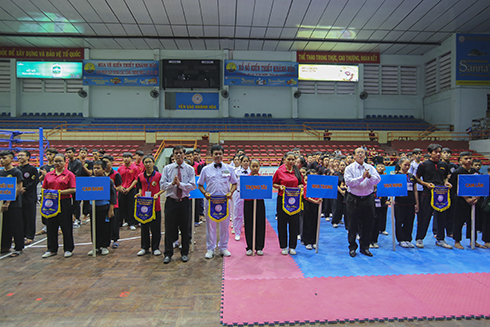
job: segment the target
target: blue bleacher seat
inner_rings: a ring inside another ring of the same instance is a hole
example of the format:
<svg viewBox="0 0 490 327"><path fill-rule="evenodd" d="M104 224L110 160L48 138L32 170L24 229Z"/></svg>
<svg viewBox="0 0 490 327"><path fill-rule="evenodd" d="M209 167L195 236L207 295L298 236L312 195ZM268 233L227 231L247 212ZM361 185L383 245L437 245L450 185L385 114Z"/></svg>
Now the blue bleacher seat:
<svg viewBox="0 0 490 327"><path fill-rule="evenodd" d="M371 115L366 115L366 119L371 119Z"/></svg>
<svg viewBox="0 0 490 327"><path fill-rule="evenodd" d="M383 115L382 117L383 119L387 119L388 118L387 115Z"/></svg>
<svg viewBox="0 0 490 327"><path fill-rule="evenodd" d="M262 117L265 118L267 117L267 114L266 113L262 113Z"/></svg>
<svg viewBox="0 0 490 327"><path fill-rule="evenodd" d="M33 115L36 116L40 116L40 113L37 112Z"/></svg>
<svg viewBox="0 0 490 327"><path fill-rule="evenodd" d="M251 112L250 117L255 118L255 113L252 113Z"/></svg>
<svg viewBox="0 0 490 327"><path fill-rule="evenodd" d="M42 115L40 116L45 117L46 115L46 113L44 112L40 114Z"/></svg>
<svg viewBox="0 0 490 327"><path fill-rule="evenodd" d="M247 118L249 118L250 115L247 113L245 113L244 117Z"/></svg>
<svg viewBox="0 0 490 327"><path fill-rule="evenodd" d="M80 117L83 117L83 113L78 113L79 118Z"/></svg>
<svg viewBox="0 0 490 327"><path fill-rule="evenodd" d="M53 116L57 117L58 116L60 115L56 112L52 114L54 115Z"/></svg>
<svg viewBox="0 0 490 327"><path fill-rule="evenodd" d="M268 118L272 118L272 114L270 112L268 115Z"/></svg>
<svg viewBox="0 0 490 327"><path fill-rule="evenodd" d="M22 113L22 116L27 116L27 113L23 112L25 113Z"/></svg>
<svg viewBox="0 0 490 327"><path fill-rule="evenodd" d="M47 112L47 116L49 116L49 117L53 115L50 111L48 114Z"/></svg>
<svg viewBox="0 0 490 327"><path fill-rule="evenodd" d="M28 113L28 116L33 116L33 113Z"/></svg>
<svg viewBox="0 0 490 327"><path fill-rule="evenodd" d="M59 116L64 116L65 114L66 113L63 112L59 113Z"/></svg>
<svg viewBox="0 0 490 327"><path fill-rule="evenodd" d="M73 114L72 112L72 117L76 117L77 115L77 113L75 111Z"/></svg>
<svg viewBox="0 0 490 327"><path fill-rule="evenodd" d="M410 115L410 119L414 119L414 116L412 115Z"/></svg>

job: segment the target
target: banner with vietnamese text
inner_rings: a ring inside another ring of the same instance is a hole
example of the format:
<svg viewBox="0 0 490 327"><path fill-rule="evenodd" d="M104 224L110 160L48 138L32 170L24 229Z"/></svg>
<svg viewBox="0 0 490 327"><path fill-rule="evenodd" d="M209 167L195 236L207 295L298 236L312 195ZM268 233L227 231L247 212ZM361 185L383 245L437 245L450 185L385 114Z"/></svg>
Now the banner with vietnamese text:
<svg viewBox="0 0 490 327"><path fill-rule="evenodd" d="M83 85L100 85L123 86L146 86L159 87L159 61L141 60L83 60Z"/></svg>
<svg viewBox="0 0 490 327"><path fill-rule="evenodd" d="M289 86L287 87L297 86L298 80L298 64L295 62L280 62L258 61L226 60L225 64L224 85L267 86Z"/></svg>

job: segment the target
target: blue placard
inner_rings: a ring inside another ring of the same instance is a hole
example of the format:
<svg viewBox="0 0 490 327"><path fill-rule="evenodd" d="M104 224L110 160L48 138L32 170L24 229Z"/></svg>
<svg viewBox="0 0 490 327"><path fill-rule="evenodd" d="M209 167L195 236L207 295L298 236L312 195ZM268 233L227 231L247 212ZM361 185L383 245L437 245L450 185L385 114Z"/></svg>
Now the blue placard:
<svg viewBox="0 0 490 327"><path fill-rule="evenodd" d="M76 177L76 200L110 200L110 177Z"/></svg>
<svg viewBox="0 0 490 327"><path fill-rule="evenodd" d="M336 199L337 197L338 176L313 175L308 176L306 193L307 197L313 198Z"/></svg>
<svg viewBox="0 0 490 327"><path fill-rule="evenodd" d="M394 175L380 175L381 181L377 185L377 190L376 194L378 197L397 196L408 196L407 181L407 175L403 174L396 174Z"/></svg>
<svg viewBox="0 0 490 327"><path fill-rule="evenodd" d="M475 175L459 174L458 177L458 183L457 196L489 196L489 175Z"/></svg>
<svg viewBox="0 0 490 327"><path fill-rule="evenodd" d="M0 200L7 201L15 201L16 197L16 188L17 184L16 179L15 177L0 177Z"/></svg>
<svg viewBox="0 0 490 327"><path fill-rule="evenodd" d="M192 199L200 199L205 198L203 194L199 189L198 187L194 190L190 191L189 196ZM197 182L199 178L199 176L195 176L195 181L196 185L198 185ZM204 184L204 188L206 188L206 184Z"/></svg>
<svg viewBox="0 0 490 327"><path fill-rule="evenodd" d="M244 176L246 175L238 177L240 178L240 199L272 199L272 188L273 190L272 176Z"/></svg>

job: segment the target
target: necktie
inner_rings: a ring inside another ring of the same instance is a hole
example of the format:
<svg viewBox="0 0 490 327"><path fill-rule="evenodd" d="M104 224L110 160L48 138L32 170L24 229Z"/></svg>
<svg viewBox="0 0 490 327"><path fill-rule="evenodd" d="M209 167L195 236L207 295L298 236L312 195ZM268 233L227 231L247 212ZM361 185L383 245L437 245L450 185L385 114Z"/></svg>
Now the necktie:
<svg viewBox="0 0 490 327"><path fill-rule="evenodd" d="M177 189L177 198L180 199L182 198L182 190L179 186ZM178 170L178 178L180 182L181 180L181 166L179 166L181 165L177 166Z"/></svg>
<svg viewBox="0 0 490 327"><path fill-rule="evenodd" d="M248 171L245 170L241 173L244 174L248 174Z"/></svg>
<svg viewBox="0 0 490 327"><path fill-rule="evenodd" d="M219 167L220 169L222 166L222 164L221 163L217 164L215 162L214 167L217 168Z"/></svg>

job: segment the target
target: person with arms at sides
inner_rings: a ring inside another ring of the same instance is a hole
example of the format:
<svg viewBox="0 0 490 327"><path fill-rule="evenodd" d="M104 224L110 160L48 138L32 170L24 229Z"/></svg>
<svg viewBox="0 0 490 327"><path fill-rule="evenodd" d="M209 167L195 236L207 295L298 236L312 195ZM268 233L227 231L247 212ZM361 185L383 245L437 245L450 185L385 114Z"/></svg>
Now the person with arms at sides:
<svg viewBox="0 0 490 327"><path fill-rule="evenodd" d="M325 128L323 135L324 142L325 141L330 141L331 139L331 137L332 133L328 131L330 130L326 129Z"/></svg>
<svg viewBox="0 0 490 327"><path fill-rule="evenodd" d="M102 160L101 154L100 150L96 149L94 149L92 150L93 162L100 160Z"/></svg>
<svg viewBox="0 0 490 327"><path fill-rule="evenodd" d="M418 192L414 175L409 172L411 165L409 158L404 158L399 161L400 170L399 170L398 174L406 175L407 179L407 196L395 196L394 201L395 231L396 238L402 248L414 248L412 241L412 234L414 221L416 212L419 210L419 201Z"/></svg>
<svg viewBox="0 0 490 327"><path fill-rule="evenodd" d="M338 178L337 195L335 210L332 217L332 227L337 228L342 222L342 217L345 211L345 205L344 201L345 199L345 195L347 188L345 185L344 176L346 166L346 162L342 160L339 164L337 174ZM345 223L345 228L348 229L346 221Z"/></svg>
<svg viewBox="0 0 490 327"><path fill-rule="evenodd" d="M138 175L144 172L145 168L144 163L143 165L142 159L144 156L144 152L141 150L137 150L135 153L134 157L135 161L132 164L132 165L138 171Z"/></svg>
<svg viewBox="0 0 490 327"><path fill-rule="evenodd" d="M61 226L63 236L64 258L71 257L74 249L74 244L73 233L71 196L74 196L76 189L76 177L72 172L65 168L65 158L63 154L59 153L54 157L55 170L50 172L45 176L42 187L42 193L46 190L58 190L60 198L60 211L56 216L46 219L47 227L47 251L41 257L46 258L56 255L58 250L58 230Z"/></svg>
<svg viewBox="0 0 490 327"><path fill-rule="evenodd" d="M46 174L51 171L55 170L54 162L53 162L55 155L59 152L54 148L49 148L45 151L48 162L47 164L43 164L39 169L39 182L42 183ZM43 225L43 228L34 235L39 235L46 234L46 218L42 217L41 216L41 221Z"/></svg>
<svg viewBox="0 0 490 327"><path fill-rule="evenodd" d="M476 230L481 232L483 227L483 221L484 223L483 217L482 206L483 202L483 198L480 197L476 204L476 208L475 219ZM473 159L473 161L471 166L479 175L482 165L482 163L480 159Z"/></svg>
<svg viewBox="0 0 490 327"><path fill-rule="evenodd" d="M347 193L345 198L346 206L346 212L349 223L348 235L349 249L349 254L352 258L356 256L356 250L358 246L356 242L356 236L359 231L360 237L360 253L371 257L372 253L369 251L369 247L375 212L374 187L382 180L374 167L364 162L365 158L365 150L362 148L357 148L354 153L355 162L346 167L344 175L345 184L347 185Z"/></svg>
<svg viewBox="0 0 490 327"><path fill-rule="evenodd" d="M122 179L119 173L113 170L112 165L114 160L113 156L109 155L104 155L102 159L106 164L105 173L106 176L110 177L113 183L116 190L116 202L114 205L114 215L111 219L111 240L113 241L112 248L116 250L119 246L118 242L119 236L120 221L119 208L119 201L118 197L123 188L122 185Z"/></svg>
<svg viewBox="0 0 490 327"><path fill-rule="evenodd" d="M275 173L273 177L273 187L278 189L278 193L276 209L277 215L277 224L279 243L282 255L288 255L288 245L289 247L289 254L294 255L296 254L297 239L299 228L299 212L291 215L285 212L283 205L283 199L286 188L303 188L304 184L303 178L299 170L294 163L296 159L295 154L289 151L285 156L285 164L280 166ZM288 231L288 224L289 226L289 234ZM300 204L297 205L301 208Z"/></svg>
<svg viewBox="0 0 490 327"><path fill-rule="evenodd" d="M92 176L93 172L93 162L89 160L87 160L88 151L86 147L82 147L79 151L79 155L78 158L79 160L82 164L82 168L81 175L79 176L86 177ZM83 222L81 223L87 223L91 220L87 217L89 217L92 210L91 211L90 201L88 201L84 200L82 206L82 212L83 216L81 221Z"/></svg>
<svg viewBox="0 0 490 327"><path fill-rule="evenodd" d="M119 166L118 172L121 176L122 182L122 188L119 192L119 212L121 220L126 222L121 226L129 226L129 230L136 230L135 226L137 223L134 217L134 198L137 192L135 187L137 182L137 178L139 174L139 170L132 164L132 154L126 151L123 155L123 165Z"/></svg>
<svg viewBox="0 0 490 327"><path fill-rule="evenodd" d="M13 167L12 163L14 159L14 152L10 150L2 150L0 153L0 164L4 169L0 170L0 177L12 177L16 178L16 192L14 201L10 201L4 200L1 207L1 211L3 215L1 253L6 253L10 251L13 237L14 240L14 251L10 252L10 257L16 257L23 253L24 245L24 232L22 214L23 199L22 192L24 179L21 170Z"/></svg>
<svg viewBox="0 0 490 327"><path fill-rule="evenodd" d="M200 175L203 168L206 164L204 159L201 158L201 151L198 147L192 151L193 157L193 163L194 161L193 167L195 171L195 175L198 176ZM191 200L195 202L195 210L194 223L196 227L200 226L201 222L204 218L203 199L193 199Z"/></svg>
<svg viewBox="0 0 490 327"><path fill-rule="evenodd" d="M441 160L447 163L449 167L448 181L451 177L451 175L458 167L458 165L450 161L452 155L452 151L449 147L442 148L441 156ZM447 210L446 232L449 237L453 237L453 230L455 219L455 206L451 205ZM451 197L451 203L455 203L456 199L456 189L452 188L450 193ZM434 228L434 234L437 235L437 230ZM434 226L434 221L433 224Z"/></svg>
<svg viewBox="0 0 490 327"><path fill-rule="evenodd" d="M95 200L95 204L92 200L90 205L95 205L96 214L96 220L95 224L96 232L96 238L95 243L96 251L104 255L110 254L108 248L111 241L111 224L110 220L114 218L114 206L116 203L116 190L113 181L110 180L110 200ZM105 177L105 170L107 167L107 163L99 160L93 162L92 168L94 177ZM88 252L89 256L93 255L93 249ZM91 230L91 236L93 235L92 230L92 224L90 224ZM93 238L91 242L94 242Z"/></svg>
<svg viewBox="0 0 490 327"><path fill-rule="evenodd" d="M36 227L36 214L37 192L37 185L39 182L38 170L33 166L29 164L29 161L31 156L29 151L25 150L21 150L17 155L17 157L19 164L18 168L22 173L24 179L23 182L23 186L21 190L22 196L22 212L24 232L25 241L25 245L32 244L34 239Z"/></svg>
<svg viewBox="0 0 490 327"><path fill-rule="evenodd" d="M256 202L256 219L255 242L255 246L256 254L260 256L264 255L263 248L264 250L265 241L266 217L264 200L259 198ZM246 255L250 257L253 253L253 216L254 200L244 200L244 211L245 233L247 246L246 249ZM250 162L250 176L259 176L260 165L258 160L252 159Z"/></svg>
<svg viewBox="0 0 490 327"><path fill-rule="evenodd" d="M471 239L472 222L471 215L472 205L476 205L480 197L472 196L455 196L455 200L451 206L454 206L454 230L453 238L455 242L454 247L457 249L463 250L465 248L461 245L462 233L462 228L466 222L466 238ZM468 151L464 151L460 153L459 158L460 167L455 170L451 175L450 180L449 180L454 189L458 189L458 176L467 174L472 175L477 175L478 171L471 167L472 165L472 154ZM479 248L486 248L486 246L478 243L475 239L475 246ZM478 237L478 233L474 236Z"/></svg>
<svg viewBox="0 0 490 327"><path fill-rule="evenodd" d="M237 185L237 189L233 195L234 208L235 212L235 218L233 222L233 229L235 236L235 240L240 241L243 224L244 214L244 200L240 196L240 176L244 175L246 176L250 174L250 170L249 165L250 161L247 155L243 155L240 157L241 163L239 167L235 169L235 173L238 181Z"/></svg>
<svg viewBox="0 0 490 327"><path fill-rule="evenodd" d="M431 190L438 186L445 186L450 189L452 186L448 181L449 169L448 165L444 161L440 161L442 147L438 144L431 144L427 147L430 158L419 165L416 174L417 183L422 184L424 188L420 200L420 204L419 213L417 217L417 224L416 245L419 249L424 247L423 240L426 236L432 213L434 213L434 223L437 224L437 238L436 245L448 249L452 249L452 246L446 243L445 238L445 231L447 212L443 211L434 210L431 204L432 195Z"/></svg>
<svg viewBox="0 0 490 327"><path fill-rule="evenodd" d="M181 260L186 263L189 259L190 227L190 212L189 208L190 204L189 198L189 194L192 190L196 189L194 168L184 163L184 155L185 151L182 145L178 145L173 148L173 154L176 161L164 167L162 173L160 184L161 191L166 191L165 214L165 237L164 264L168 264L171 260L173 253L173 242L178 239L178 233L180 228L182 246L181 251Z"/></svg>
<svg viewBox="0 0 490 327"><path fill-rule="evenodd" d="M222 162L224 150L221 145L216 144L211 147L212 163L204 167L198 181L198 187L208 201L213 196L220 196L225 195L229 204L230 200L237 187L237 180L233 167ZM216 245L217 231L217 222L210 218L208 210L209 203L205 201L204 211L206 212L206 239L207 251L205 255L205 259L212 259ZM219 227L220 235L218 247L224 257L229 257L231 254L228 249L229 233L229 220L226 218L219 222ZM206 182L207 188L203 188Z"/></svg>
<svg viewBox="0 0 490 327"><path fill-rule="evenodd" d="M304 212L303 231L302 240L305 245L307 250L311 250L316 247L317 224L318 220L318 207L322 202L322 198L315 198L307 197L306 192L303 192L304 206ZM316 171L309 170L307 174L306 178L304 179L306 188L308 176L312 175L316 175Z"/></svg>
<svg viewBox="0 0 490 327"><path fill-rule="evenodd" d="M83 166L79 159L76 158L76 149L73 147L69 147L65 149L65 153L68 159L68 170L73 173L77 177L82 176ZM76 201L76 195L73 195L72 199L72 214L75 219L73 223L73 228L78 228L81 226L80 213L81 215L80 208L80 201Z"/></svg>
<svg viewBox="0 0 490 327"><path fill-rule="evenodd" d="M160 188L160 184L162 180L162 175L154 170L154 157L151 155L145 155L142 161L146 170L137 176L137 189L139 189L139 193L134 196L137 197L152 197L154 200L155 219L141 225L141 249L137 254L137 256L142 256L150 252L149 250L151 245L153 255L158 256L162 254L159 248L161 240L161 222L162 218L161 213L160 195L165 191ZM150 230L151 232L151 241L150 238ZM166 235L169 233L167 230Z"/></svg>
<svg viewBox="0 0 490 327"><path fill-rule="evenodd" d="M389 234L385 231L387 215L388 206L390 205L389 197L378 197L376 193L378 187L375 187L375 211L373 227L371 234L371 240L369 248L379 248L378 240L379 234L387 235ZM380 163L376 166L376 170L380 176L385 174L385 168L384 164Z"/></svg>
<svg viewBox="0 0 490 327"><path fill-rule="evenodd" d="M240 166L241 162L240 160L240 156L238 153L239 152L243 151L241 150L237 150L237 153L232 159L232 160L229 165L235 169ZM229 201L228 206L229 204L229 209L230 221L232 222L232 226L233 226L235 217L235 210L234 201ZM231 232L233 235L235 232L235 230L233 228Z"/></svg>

